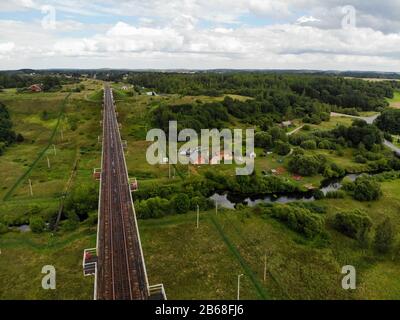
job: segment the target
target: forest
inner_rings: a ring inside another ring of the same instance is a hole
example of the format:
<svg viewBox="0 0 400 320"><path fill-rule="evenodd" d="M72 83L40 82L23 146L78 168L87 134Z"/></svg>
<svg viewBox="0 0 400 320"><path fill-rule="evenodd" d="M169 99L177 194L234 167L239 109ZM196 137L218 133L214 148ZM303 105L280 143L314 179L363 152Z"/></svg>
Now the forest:
<svg viewBox="0 0 400 320"><path fill-rule="evenodd" d="M12 122L10 118L10 115L8 110L4 104L0 102L0 155L2 155L6 147L13 143L17 141L19 142L23 140L23 139L22 135L18 134L18 135L12 130L13 126Z"/></svg>
<svg viewBox="0 0 400 320"><path fill-rule="evenodd" d="M154 73L130 73L128 79L131 84L151 88L162 93L178 93L184 95L199 95L218 96L224 94L235 94L252 97L259 101L267 101L281 113L285 113L284 107L296 109L303 105L315 101L343 108L355 108L361 111L376 111L388 106L384 98L393 98L394 88L400 87L398 82L369 82L361 80L351 80L335 76L315 76L298 74L246 73L196 73L192 74L164 73Z"/></svg>

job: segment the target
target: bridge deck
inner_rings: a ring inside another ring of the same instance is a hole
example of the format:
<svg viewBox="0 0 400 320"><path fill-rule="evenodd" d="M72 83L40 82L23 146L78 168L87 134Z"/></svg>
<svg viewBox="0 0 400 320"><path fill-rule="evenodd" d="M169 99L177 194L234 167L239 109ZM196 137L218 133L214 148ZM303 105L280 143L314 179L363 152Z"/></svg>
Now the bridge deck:
<svg viewBox="0 0 400 320"><path fill-rule="evenodd" d="M111 89L105 85L103 121L103 149L99 215L98 248L97 300L123 300L148 299L148 283L138 228L130 191L125 160Z"/></svg>

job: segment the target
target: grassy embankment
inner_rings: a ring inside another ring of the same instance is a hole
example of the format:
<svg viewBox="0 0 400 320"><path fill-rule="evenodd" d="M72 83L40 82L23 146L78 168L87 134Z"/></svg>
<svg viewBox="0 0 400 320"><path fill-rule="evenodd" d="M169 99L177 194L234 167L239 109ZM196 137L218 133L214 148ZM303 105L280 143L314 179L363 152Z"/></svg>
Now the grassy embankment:
<svg viewBox="0 0 400 320"><path fill-rule="evenodd" d="M47 216L53 216L57 213L61 194L65 191L66 185L74 165L78 160L78 168L72 188L94 183L91 177L92 169L100 165L101 149L96 137L102 133L99 123L101 117L99 101L88 102L84 97L96 95L100 92L101 82L85 81L85 90L80 93L74 93L63 103L69 88L64 88L63 92L32 94L28 93L18 94L13 90L0 94L0 99L9 108L16 132L21 133L25 138L25 142L9 147L0 159L1 174L0 211L0 220L13 226L28 223L30 217L36 214ZM48 233L37 235L30 233L21 234L16 230L0 237L0 249L2 250L0 258L0 298L55 298L59 299L90 298L93 280L83 278L80 264L83 249L95 246L95 233L79 232L67 233L59 232L53 238ZM47 263L55 266L59 274L58 289L52 293L41 290L41 267ZM32 180L33 196L30 197L28 179ZM47 157L52 167L48 168ZM47 116L43 117L43 111L47 111ZM53 143L57 149L54 154Z"/></svg>

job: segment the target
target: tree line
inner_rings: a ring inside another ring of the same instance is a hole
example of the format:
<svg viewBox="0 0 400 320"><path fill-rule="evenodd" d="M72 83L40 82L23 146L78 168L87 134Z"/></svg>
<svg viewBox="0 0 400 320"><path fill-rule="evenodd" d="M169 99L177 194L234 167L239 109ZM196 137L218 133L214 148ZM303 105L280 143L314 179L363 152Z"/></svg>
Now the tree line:
<svg viewBox="0 0 400 320"><path fill-rule="evenodd" d="M379 110L387 106L386 98L393 98L394 89L398 84L389 81L371 82L354 79L347 79L331 75L321 76L301 74L279 74L248 72L233 72L227 73L219 72L209 72L189 74L175 73L139 72L137 73L131 72L127 80L130 84L151 88L164 93L178 93L184 95L196 95L219 96L223 94L237 94L251 97L257 100L264 100L269 96L276 97L275 106L279 109L280 104L286 107L291 106L296 108L296 103L292 101L306 97L322 103L343 108L355 108L361 111ZM301 107L304 103L297 103Z"/></svg>

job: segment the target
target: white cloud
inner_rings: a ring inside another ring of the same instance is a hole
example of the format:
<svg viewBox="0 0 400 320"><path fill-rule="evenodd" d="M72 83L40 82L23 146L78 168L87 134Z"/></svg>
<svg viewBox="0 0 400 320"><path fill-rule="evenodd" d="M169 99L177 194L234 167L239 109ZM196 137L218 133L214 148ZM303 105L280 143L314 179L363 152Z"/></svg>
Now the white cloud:
<svg viewBox="0 0 400 320"><path fill-rule="evenodd" d="M53 0L53 4L60 10L71 13L69 20L57 20L57 30L42 30L40 21L28 22L0 20L1 37L0 42L0 57L7 57L7 61L0 61L0 68L9 70L11 66L24 67L86 67L175 68L179 67L196 68L224 68L300 68L323 69L365 69L400 71L400 23L394 19L393 12L400 10L400 2L390 0L379 6L377 1L348 0L357 10L358 29L341 30L341 20L343 16L341 9L342 1L336 0L215 0L211 1L191 0L150 0L146 1L132 0L102 0L98 1L78 0ZM119 22L109 25L83 22L73 14L78 12L94 16L100 23L106 15L116 17L120 15L138 17L130 23L126 17ZM31 1L14 0L0 4L0 10L26 10L30 6L40 7L51 1L39 0ZM255 14L261 20L269 21L263 26L252 25L250 20ZM280 22L271 22L268 17ZM379 8L375 14L373 8Z"/></svg>
<svg viewBox="0 0 400 320"><path fill-rule="evenodd" d="M297 19L296 23L299 24L311 23L315 22L319 22L322 20L312 17L314 16L303 16L298 19Z"/></svg>
<svg viewBox="0 0 400 320"><path fill-rule="evenodd" d="M10 52L14 49L15 45L13 42L8 42L4 43L0 43L0 54L2 54Z"/></svg>
<svg viewBox="0 0 400 320"><path fill-rule="evenodd" d="M286 1L278 0L250 0L249 3L249 7L250 11L258 15L277 16L287 16L291 14L288 4Z"/></svg>

